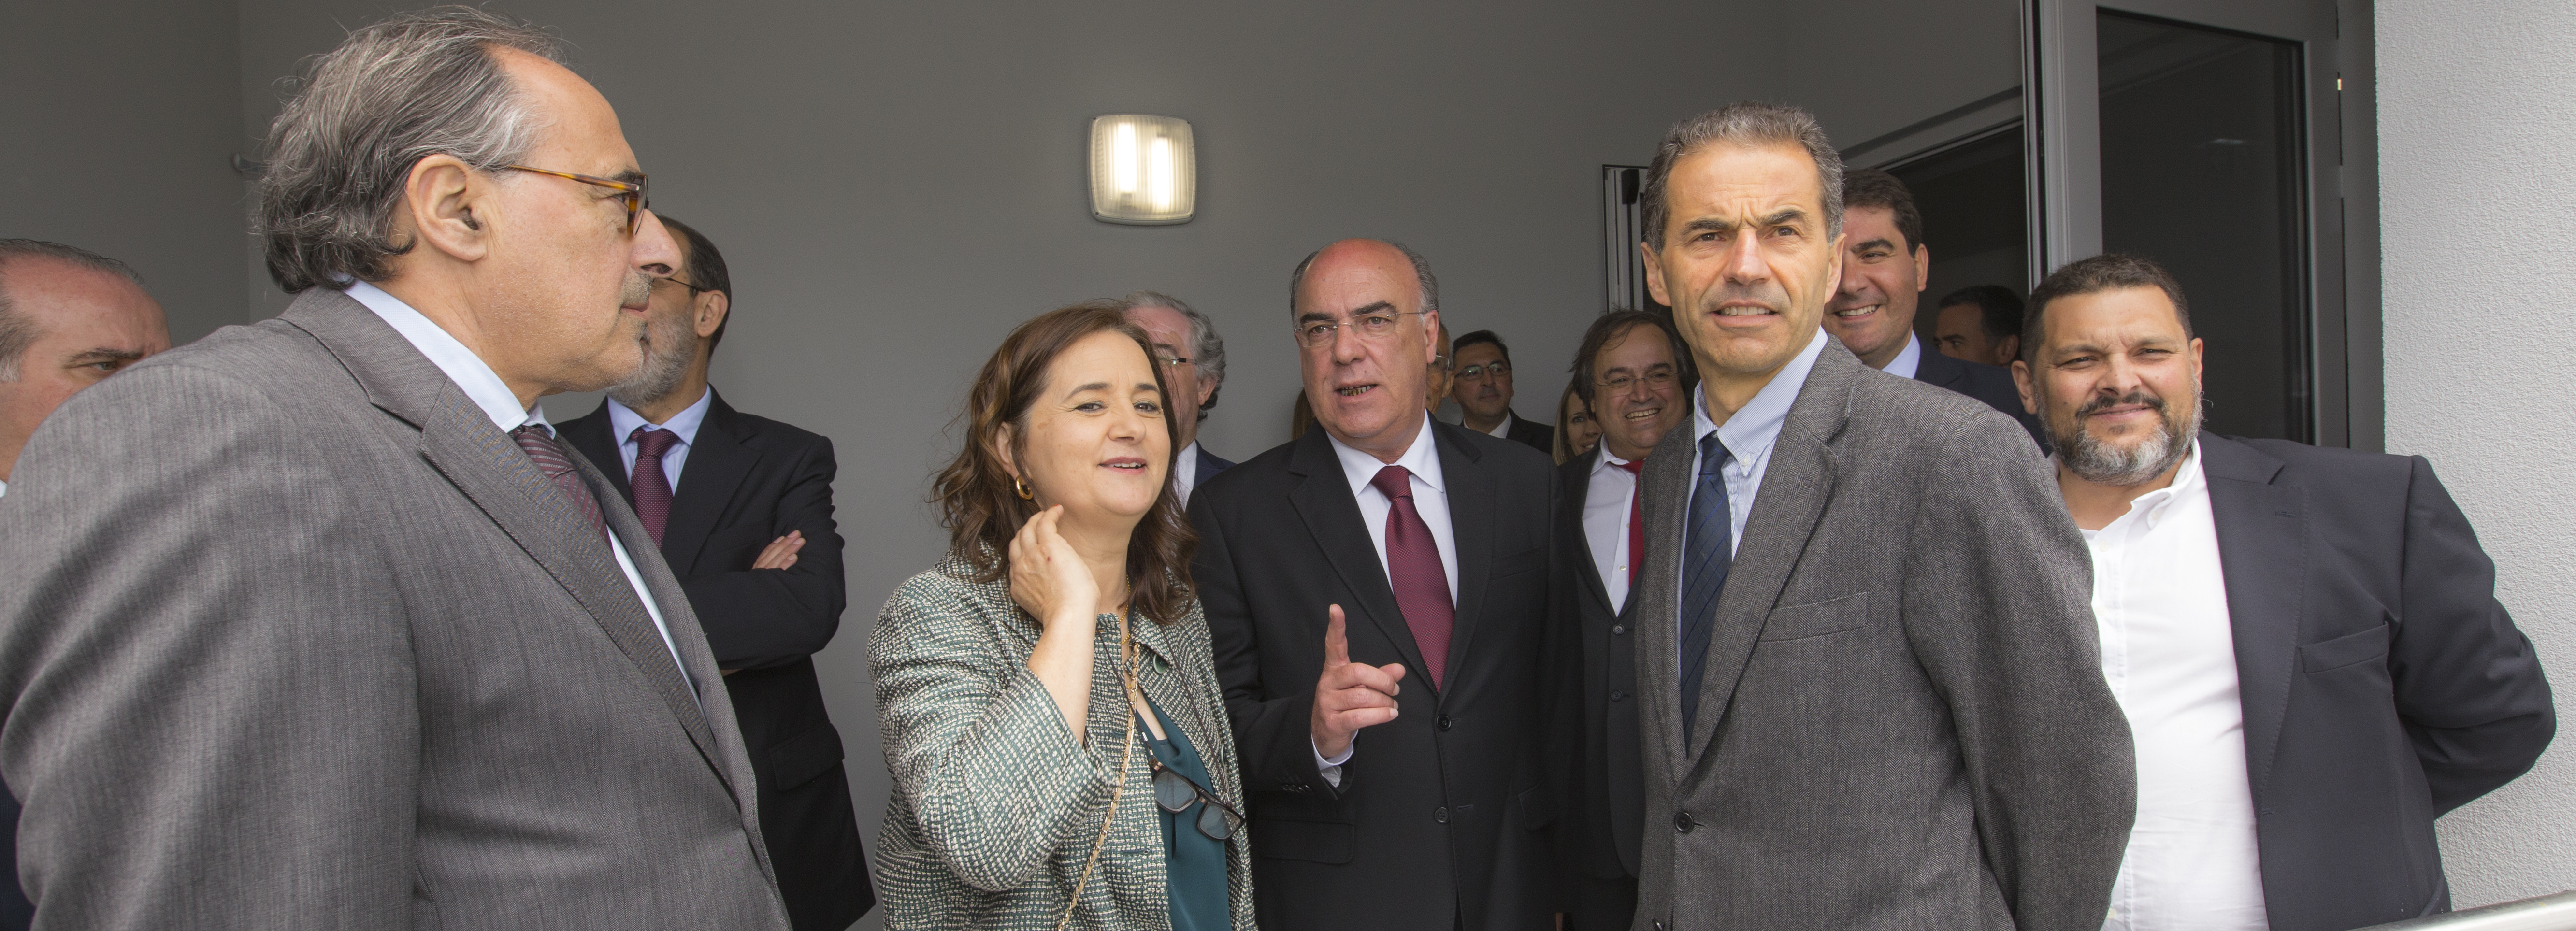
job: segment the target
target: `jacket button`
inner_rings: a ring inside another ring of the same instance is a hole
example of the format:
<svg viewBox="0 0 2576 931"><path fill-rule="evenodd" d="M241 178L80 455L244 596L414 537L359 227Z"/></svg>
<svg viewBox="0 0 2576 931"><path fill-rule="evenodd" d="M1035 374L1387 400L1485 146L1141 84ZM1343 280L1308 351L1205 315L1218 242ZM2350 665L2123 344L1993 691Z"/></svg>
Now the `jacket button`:
<svg viewBox="0 0 2576 931"><path fill-rule="evenodd" d="M1626 629L1624 625L1614 624L1610 631L1615 635L1624 635ZM1661 924L1659 921L1656 925L1660 928Z"/></svg>
<svg viewBox="0 0 2576 931"><path fill-rule="evenodd" d="M1654 931L1666 931L1667 927L1666 922L1658 920L1653 923Z"/></svg>
<svg viewBox="0 0 2576 931"><path fill-rule="evenodd" d="M1609 699L1614 702L1623 701L1626 696L1626 692L1619 690L1612 690L1609 694Z"/></svg>
<svg viewBox="0 0 2576 931"><path fill-rule="evenodd" d="M1434 818L1435 822L1444 824L1448 822L1449 818L1447 807L1435 808Z"/></svg>
<svg viewBox="0 0 2576 931"><path fill-rule="evenodd" d="M1674 825L1677 832L1687 834L1695 828L1696 823L1692 815L1686 811L1675 814Z"/></svg>
<svg viewBox="0 0 2576 931"><path fill-rule="evenodd" d="M1446 715L1440 715L1437 720L1437 728L1441 731L1448 731L1454 726L1454 719Z"/></svg>

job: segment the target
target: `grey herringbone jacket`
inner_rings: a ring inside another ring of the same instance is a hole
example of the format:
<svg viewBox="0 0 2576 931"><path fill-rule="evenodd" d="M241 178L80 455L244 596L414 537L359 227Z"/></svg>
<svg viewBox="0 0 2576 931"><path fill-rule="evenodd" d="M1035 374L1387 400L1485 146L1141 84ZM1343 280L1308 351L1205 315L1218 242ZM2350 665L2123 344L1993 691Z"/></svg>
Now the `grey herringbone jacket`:
<svg viewBox="0 0 2576 931"><path fill-rule="evenodd" d="M976 584L972 565L954 555L901 585L884 605L868 646L886 759L894 784L874 864L889 929L1047 931L1056 927L1110 810L1125 738L1136 742L1114 822L1073 913L1070 928L1159 930L1169 928L1163 839L1141 730L1131 736L1118 663L1117 617L1100 614L1087 739L1077 744L1045 686L1025 667L1041 628L1012 602L1006 579ZM1240 811L1243 804L1233 739L1216 682L1205 621L1194 601L1186 619L1167 626L1138 618L1131 628L1141 651L1139 685L1202 754L1217 793ZM1254 928L1248 838L1240 832L1228 845L1230 899L1235 929Z"/></svg>

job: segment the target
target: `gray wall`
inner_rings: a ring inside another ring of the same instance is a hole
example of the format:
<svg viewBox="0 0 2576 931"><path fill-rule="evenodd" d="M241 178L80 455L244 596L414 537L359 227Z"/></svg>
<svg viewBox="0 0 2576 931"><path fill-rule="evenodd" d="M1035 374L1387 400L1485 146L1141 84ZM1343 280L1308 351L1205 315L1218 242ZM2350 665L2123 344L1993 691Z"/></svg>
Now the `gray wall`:
<svg viewBox="0 0 2576 931"><path fill-rule="evenodd" d="M28 237L66 242L123 260L137 269L168 314L173 338L182 343L243 318L243 183L229 166L229 157L249 144L236 133L242 100L235 90L240 63L234 47L235 9L229 2L68 3L8 0L0 15L0 156L0 237Z"/></svg>
<svg viewBox="0 0 2576 931"><path fill-rule="evenodd" d="M2499 593L2551 671L2562 722L2560 741L2531 774L2439 822L2444 858L2458 903L2481 904L2576 888L2576 763L2565 723L2576 709L2576 539L2576 484L2549 477L2572 456L2566 425L2576 421L2576 359L2553 337L2534 338L2533 322L2551 329L2568 312L2563 256L2576 251L2576 175L2567 170L2564 153L2576 133L2576 7L2559 0L2495 0L2466 15L2458 4L2396 0L2376 4L2387 450L2429 456L2499 566Z"/></svg>

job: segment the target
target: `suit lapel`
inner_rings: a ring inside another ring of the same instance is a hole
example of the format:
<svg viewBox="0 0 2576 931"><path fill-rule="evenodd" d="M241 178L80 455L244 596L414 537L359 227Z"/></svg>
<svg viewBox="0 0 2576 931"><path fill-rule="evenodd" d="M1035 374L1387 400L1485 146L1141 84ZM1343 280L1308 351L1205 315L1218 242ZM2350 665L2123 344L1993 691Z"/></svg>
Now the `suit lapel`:
<svg viewBox="0 0 2576 931"><path fill-rule="evenodd" d="M563 441L580 452L598 467L620 498L632 504L632 494L627 477L622 470L623 456L620 447L622 441L614 437L606 400L601 407L580 418L558 425ZM603 462L617 467L600 466Z"/></svg>
<svg viewBox="0 0 2576 931"><path fill-rule="evenodd" d="M459 388L388 325L345 294L316 290L301 296L281 319L310 333L345 364L376 405L420 428L419 454L485 514L573 598L671 710L692 741L730 785L701 710L654 625L603 540L590 536L586 521L507 434L499 429ZM605 490L605 480L576 449L566 450L600 500L603 515L617 514L632 525L631 509Z"/></svg>
<svg viewBox="0 0 2576 931"><path fill-rule="evenodd" d="M760 459L759 452L745 444L751 433L741 418L718 395L711 398L710 409L690 447L665 528L663 551L676 571L697 572L696 562L731 498Z"/></svg>
<svg viewBox="0 0 2576 931"><path fill-rule="evenodd" d="M1457 551L1458 589L1449 649L1442 682L1456 683L1455 674L1461 668L1480 621L1485 596L1495 556L1493 546L1495 517L1491 505L1497 492L1494 480L1482 468L1476 451L1449 434L1444 425L1426 419L1424 429L1432 430L1443 470L1445 492Z"/></svg>
<svg viewBox="0 0 2576 931"><path fill-rule="evenodd" d="M2295 485L2274 482L2285 464L2246 445L2205 432L2200 435L2202 466L2209 490L2239 676L2239 690L2252 791L2258 804L2264 801L2268 776L2280 738L2292 679L2308 569L2304 492Z"/></svg>
<svg viewBox="0 0 2576 931"><path fill-rule="evenodd" d="M1397 648L1408 669L1423 670L1426 665L1396 602L1383 565L1375 558L1376 544L1369 538L1366 524L1338 460L1321 428L1310 430L1293 451L1290 471L1302 479L1290 493L1290 503L1357 603L1343 605L1346 616L1355 613L1371 623ZM1418 678L1428 688L1428 674Z"/></svg>
<svg viewBox="0 0 2576 931"><path fill-rule="evenodd" d="M1601 452L1596 445L1595 451L1561 466L1562 500L1558 517L1559 525L1572 545L1566 557L1577 565L1576 573L1590 597L1603 607L1604 614L1618 614L1626 606L1610 604L1605 580L1601 578L1591 553L1588 532L1583 520L1588 504L1589 479L1598 465ZM1642 554L1631 554L1630 559L1642 558ZM1636 600L1632 590L1630 601Z"/></svg>

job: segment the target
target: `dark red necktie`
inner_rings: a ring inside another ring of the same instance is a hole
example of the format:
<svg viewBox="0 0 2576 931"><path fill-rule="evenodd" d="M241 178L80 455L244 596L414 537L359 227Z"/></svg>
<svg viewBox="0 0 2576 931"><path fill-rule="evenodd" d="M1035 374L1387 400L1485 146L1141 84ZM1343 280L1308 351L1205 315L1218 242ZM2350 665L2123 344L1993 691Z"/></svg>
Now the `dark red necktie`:
<svg viewBox="0 0 2576 931"><path fill-rule="evenodd" d="M552 430L544 424L525 424L510 432L522 450L559 491L568 497L576 513L584 516L592 530L605 538L606 532L598 502L569 459L552 438Z"/></svg>
<svg viewBox="0 0 2576 931"><path fill-rule="evenodd" d="M1630 588L1632 592L1642 569L1643 551L1643 529L1641 520L1642 482L1641 472L1644 460L1640 459L1623 462L1613 462L1614 466L1627 471L1635 478L1631 493L1631 508L1627 520L1627 564Z"/></svg>
<svg viewBox="0 0 2576 931"><path fill-rule="evenodd" d="M1434 687L1441 688L1454 620L1454 608L1445 569L1432 534L1415 506L1408 469L1391 465L1380 470L1370 483L1391 502L1385 531L1386 559L1391 588L1419 649Z"/></svg>
<svg viewBox="0 0 2576 931"><path fill-rule="evenodd" d="M639 447L630 479L631 498L636 514L657 548L661 546L672 504L673 491L663 466L663 456L680 441L674 431L639 425L629 437Z"/></svg>

